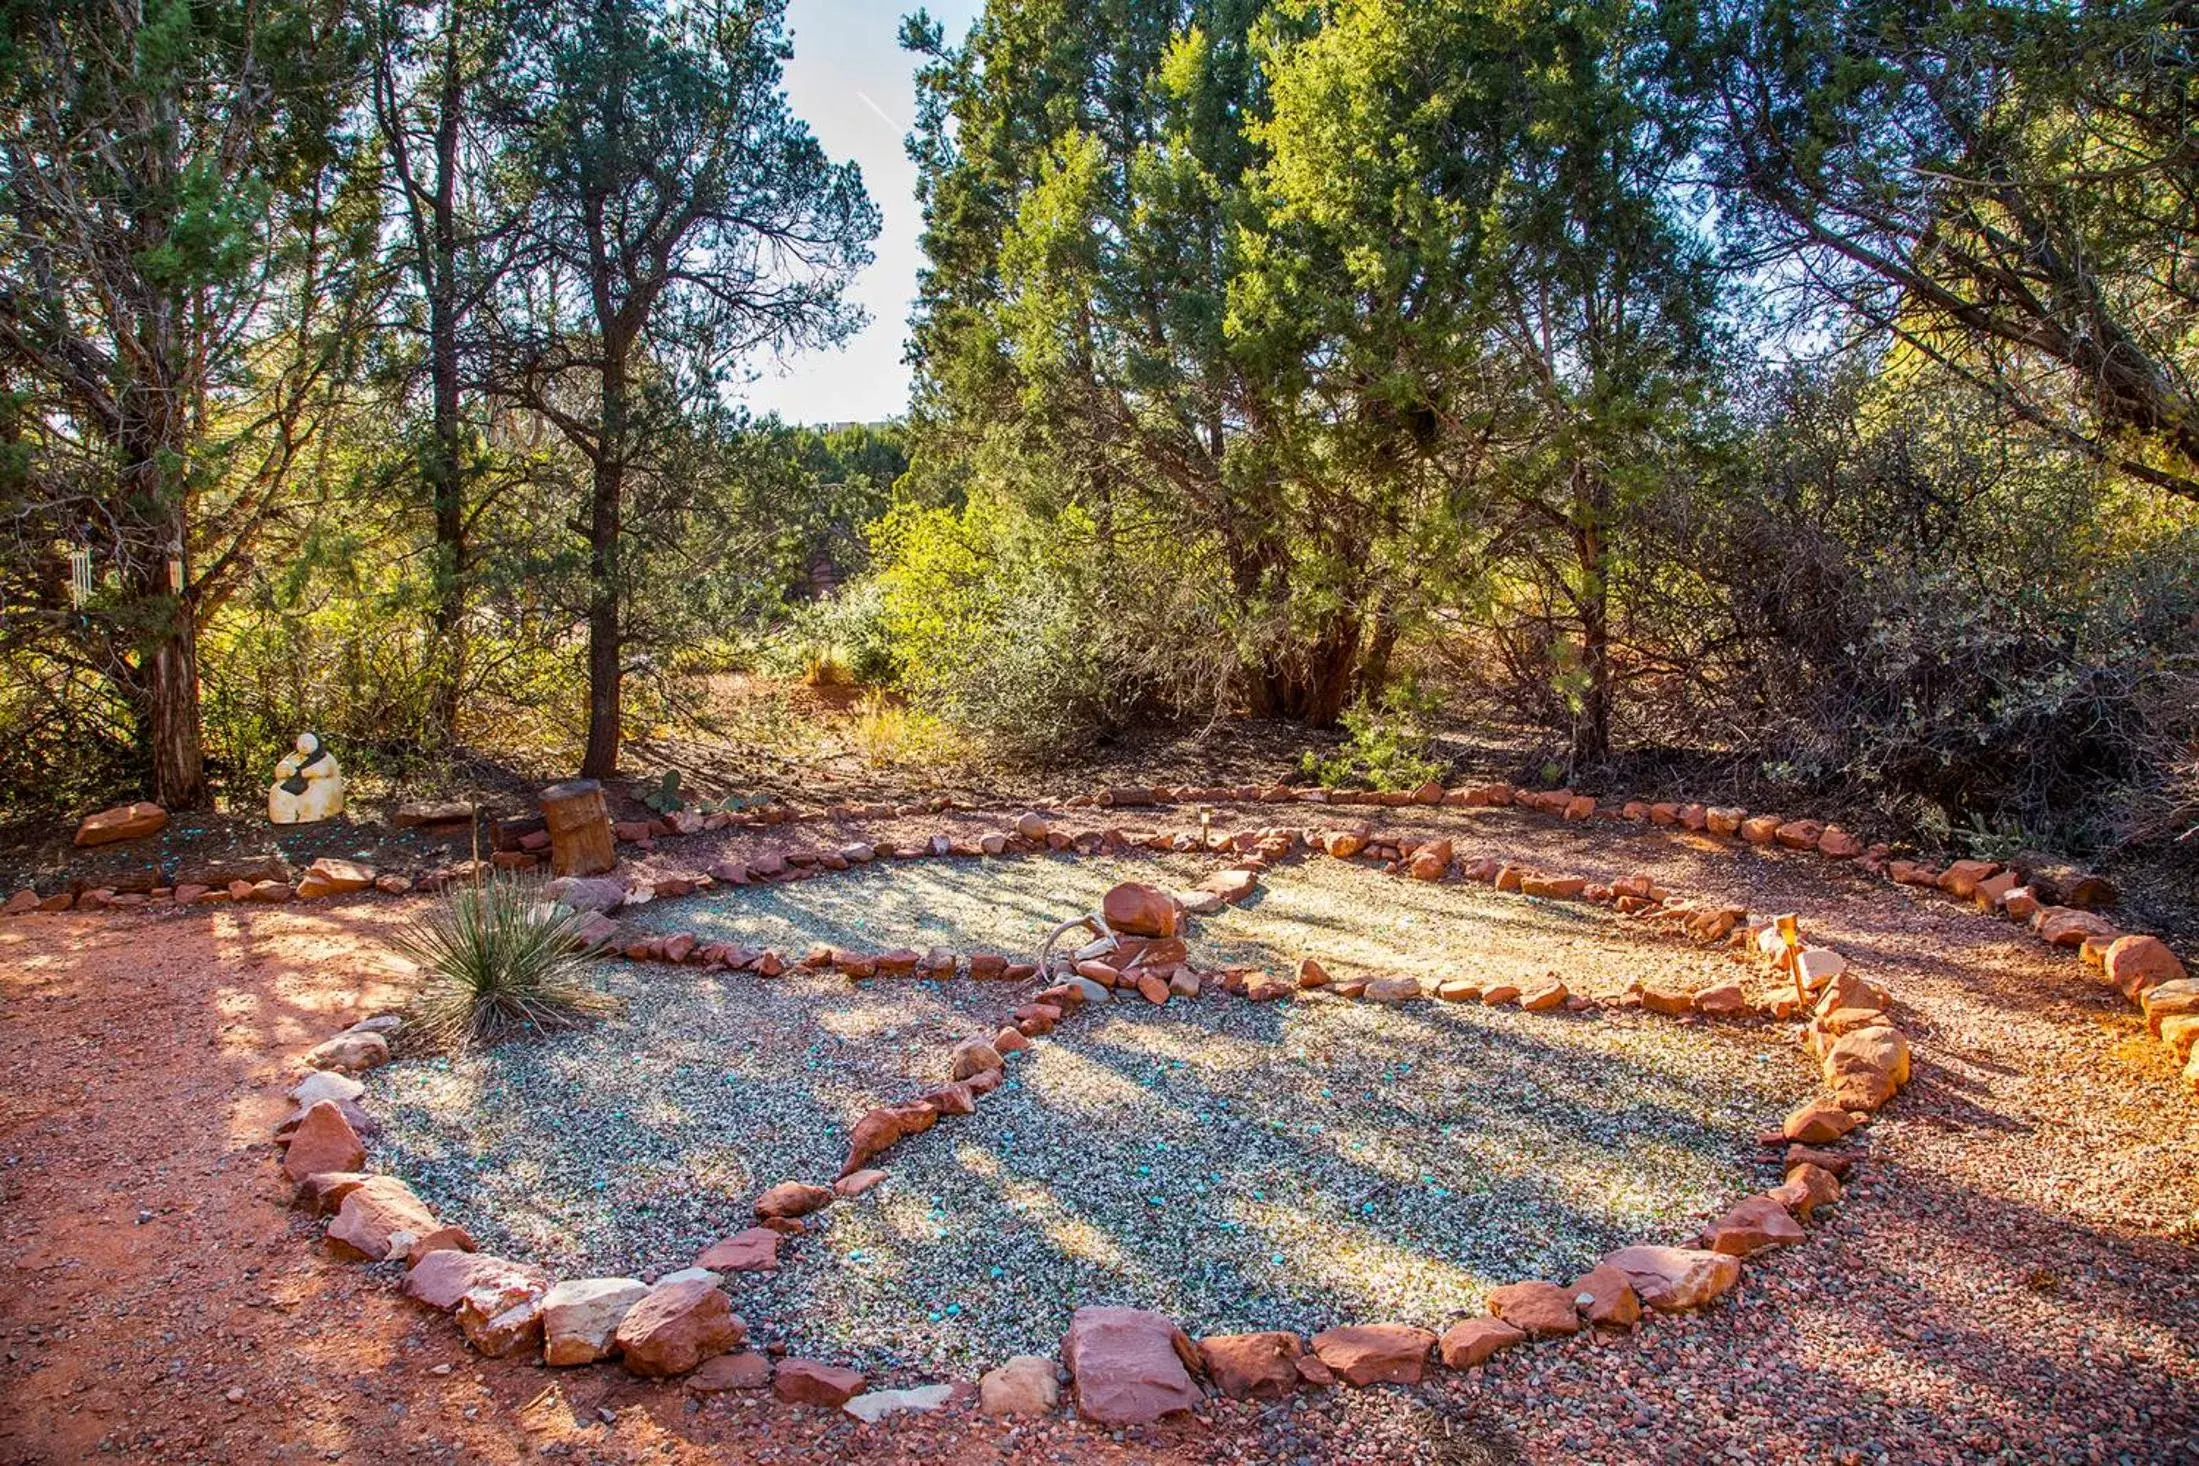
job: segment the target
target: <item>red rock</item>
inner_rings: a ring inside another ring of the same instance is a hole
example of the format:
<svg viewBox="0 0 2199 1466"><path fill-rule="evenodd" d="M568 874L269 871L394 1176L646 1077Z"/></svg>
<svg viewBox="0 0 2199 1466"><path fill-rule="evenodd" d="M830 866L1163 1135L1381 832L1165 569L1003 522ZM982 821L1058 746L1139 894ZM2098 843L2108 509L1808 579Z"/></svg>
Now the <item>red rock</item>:
<svg viewBox="0 0 2199 1466"><path fill-rule="evenodd" d="M1855 1029L1837 1037L1822 1061L1824 1075L1829 1081L1850 1075L1882 1076L1895 1090L1906 1083L1910 1072L1910 1055L1906 1040L1899 1030L1887 1025Z"/></svg>
<svg viewBox="0 0 2199 1466"><path fill-rule="evenodd" d="M475 1349L487 1357L502 1358L537 1346L543 1338L542 1293L532 1288L521 1290L498 1286L482 1286L463 1295L454 1315L461 1333Z"/></svg>
<svg viewBox="0 0 2199 1466"><path fill-rule="evenodd" d="M1960 899L1969 899L1973 897L1979 884L1996 873L2000 868L1996 862L1977 860L1958 860L1953 862L1942 872L1937 883L1940 889Z"/></svg>
<svg viewBox="0 0 2199 1466"><path fill-rule="evenodd" d="M1584 877L1556 877L1537 875L1526 875L1521 878L1519 890L1524 895L1549 899L1573 900L1583 896L1587 883Z"/></svg>
<svg viewBox="0 0 2199 1466"><path fill-rule="evenodd" d="M1703 1250L1653 1246L1626 1247L1606 1257L1602 1263L1626 1275L1643 1302L1660 1311L1679 1311L1700 1306L1732 1288L1739 1278L1739 1264L1732 1256Z"/></svg>
<svg viewBox="0 0 2199 1466"><path fill-rule="evenodd" d="M321 1100L307 1110L292 1135L281 1166L286 1176L294 1183L303 1183L309 1176L324 1172L357 1172L364 1167L367 1150L335 1101Z"/></svg>
<svg viewBox="0 0 2199 1466"><path fill-rule="evenodd" d="M1777 840L1777 833L1784 823L1777 815L1757 815L1743 821L1739 827L1739 834L1746 843L1760 847L1772 845Z"/></svg>
<svg viewBox="0 0 2199 1466"><path fill-rule="evenodd" d="M1783 823L1776 828L1774 837L1778 844L1788 849L1803 850L1815 849L1826 828L1820 821L1801 819Z"/></svg>
<svg viewBox="0 0 2199 1466"><path fill-rule="evenodd" d="M337 1171L310 1175L300 1185L292 1204L312 1215L326 1215L338 1209L346 1196L372 1178L368 1173Z"/></svg>
<svg viewBox="0 0 2199 1466"><path fill-rule="evenodd" d="M1337 1382L1333 1371L1315 1355L1309 1352L1299 1356L1293 1363L1302 1385L1309 1388L1329 1388Z"/></svg>
<svg viewBox="0 0 2199 1466"><path fill-rule="evenodd" d="M401 1293L441 1313L455 1310L467 1294L479 1289L508 1291L513 1297L547 1294L553 1280L542 1268L487 1255L453 1249L432 1251L409 1269L401 1284Z"/></svg>
<svg viewBox="0 0 2199 1466"><path fill-rule="evenodd" d="M394 1250L401 1253L412 1240L437 1228L436 1219L402 1181L389 1176L373 1176L345 1195L325 1235L331 1250L339 1256L368 1261L382 1261L392 1258L394 1242L403 1237L405 1246Z"/></svg>
<svg viewBox="0 0 2199 1466"><path fill-rule="evenodd" d="M1440 1000L1448 1002L1461 1002L1478 1001L1481 996L1481 984L1469 979L1450 979L1439 982L1436 989L1436 995Z"/></svg>
<svg viewBox="0 0 2199 1466"><path fill-rule="evenodd" d="M1668 986L1661 982L1653 984L1642 984L1639 990L1642 1006L1650 1011L1670 1016L1692 1012L1696 992L1692 989Z"/></svg>
<svg viewBox="0 0 2199 1466"><path fill-rule="evenodd" d="M771 1385L774 1367L768 1356L753 1350L718 1355L703 1362L685 1381L685 1388L696 1393L759 1390Z"/></svg>
<svg viewBox="0 0 2199 1466"><path fill-rule="evenodd" d="M1318 960L1312 957L1302 959L1298 972L1298 983L1300 987L1308 989L1324 987L1332 982L1331 976Z"/></svg>
<svg viewBox="0 0 2199 1466"><path fill-rule="evenodd" d="M1641 1302L1627 1275L1609 1264L1600 1264L1573 1282L1568 1290L1575 1305L1589 1323L1611 1327L1632 1327L1641 1315Z"/></svg>
<svg viewBox="0 0 2199 1466"><path fill-rule="evenodd" d="M1075 1311L1063 1342L1062 1358L1071 1375L1078 1413L1094 1423L1110 1427L1149 1423L1167 1415L1196 1408L1203 1398L1190 1374L1201 1362L1189 1339L1163 1314L1123 1307L1087 1306Z"/></svg>
<svg viewBox="0 0 2199 1466"><path fill-rule="evenodd" d="M296 894L302 899L316 899L334 895L347 894L371 888L375 879L375 871L350 861L329 857L314 860L300 880Z"/></svg>
<svg viewBox="0 0 2199 1466"><path fill-rule="evenodd" d="M1807 1161L1787 1166L1785 1182L1766 1193L1799 1220L1809 1220L1818 1206L1836 1204L1841 1197L1842 1187L1831 1171Z"/></svg>
<svg viewBox="0 0 2199 1466"><path fill-rule="evenodd" d="M1455 1324L1440 1337L1439 1350L1443 1363L1451 1369L1464 1370L1480 1366L1498 1352L1525 1342L1529 1337L1525 1331L1497 1318L1475 1318Z"/></svg>
<svg viewBox="0 0 2199 1466"><path fill-rule="evenodd" d="M1103 898L1102 915L1109 929L1120 934L1164 938L1177 935L1177 911L1174 902L1163 892L1152 886L1136 882L1124 882L1110 889Z"/></svg>
<svg viewBox="0 0 2199 1466"><path fill-rule="evenodd" d="M1028 1038L1015 1028L1006 1028L996 1035L992 1046L1003 1056L1009 1053L1027 1050L1030 1046Z"/></svg>
<svg viewBox="0 0 2199 1466"><path fill-rule="evenodd" d="M1368 979L1360 995L1368 1001L1387 1003L1402 1003L1417 1000L1423 995L1418 979L1405 976L1385 976Z"/></svg>
<svg viewBox="0 0 2199 1466"><path fill-rule="evenodd" d="M157 832L168 823L168 812L159 805L146 800L103 810L85 818L75 834L74 844L79 847L90 847L140 838Z"/></svg>
<svg viewBox="0 0 2199 1466"><path fill-rule="evenodd" d="M1756 1196L1740 1202L1705 1231L1705 1243L1712 1251L1742 1258L1773 1247L1797 1244L1805 1239L1805 1234L1782 1202L1768 1196Z"/></svg>
<svg viewBox="0 0 2199 1466"><path fill-rule="evenodd" d="M2008 896L2020 888L2017 874L2013 871L2004 870L1976 884L1972 898L1981 910L1990 911L2003 908Z"/></svg>
<svg viewBox="0 0 2199 1466"><path fill-rule="evenodd" d="M1487 1006L1502 1006L1513 1002L1521 996L1521 990L1517 985L1508 983L1498 983L1484 988L1481 993L1481 1002Z"/></svg>
<svg viewBox="0 0 2199 1466"><path fill-rule="evenodd" d="M1362 852L1371 840L1372 834L1371 827L1363 823L1356 823L1322 832L1318 839L1321 848L1333 858L1349 858Z"/></svg>
<svg viewBox="0 0 2199 1466"><path fill-rule="evenodd" d="M863 1169L839 1178L834 1185L835 1193L844 1199L851 1199L861 1196L888 1179L887 1172L875 1169Z"/></svg>
<svg viewBox="0 0 2199 1466"><path fill-rule="evenodd" d="M713 1244L695 1259L695 1266L718 1272L774 1271L779 1267L778 1251L782 1238L780 1233L768 1227L753 1227L731 1235Z"/></svg>
<svg viewBox="0 0 2199 1466"><path fill-rule="evenodd" d="M1332 1328L1313 1337L1311 1350L1345 1383L1357 1386L1385 1383L1418 1384L1428 1357L1438 1341L1435 1335L1425 1330L1397 1323L1379 1323Z"/></svg>
<svg viewBox="0 0 2199 1466"><path fill-rule="evenodd" d="M1487 1302L1489 1313L1533 1336L1550 1337L1569 1335L1579 1330L1580 1320L1572 1293L1556 1284L1542 1281L1528 1281L1501 1286L1490 1292Z"/></svg>
<svg viewBox="0 0 2199 1466"><path fill-rule="evenodd" d="M805 1216L830 1204L834 1195L829 1187L787 1180L772 1187L759 1196L754 1204L755 1214L760 1218L795 1218Z"/></svg>
<svg viewBox="0 0 2199 1466"><path fill-rule="evenodd" d="M1730 1016L1744 1011L1748 1005L1741 985L1734 981L1726 981L1701 990L1693 995L1692 1004L1695 1011L1711 1016Z"/></svg>
<svg viewBox="0 0 2199 1466"><path fill-rule="evenodd" d="M1828 1172L1835 1178L1845 1176L1857 1157L1843 1153L1822 1150L1799 1144L1788 1145L1781 1164L1787 1171L1804 1164L1814 1165Z"/></svg>
<svg viewBox="0 0 2199 1466"><path fill-rule="evenodd" d="M864 1375L853 1369L808 1359L790 1357L780 1361L776 1367L772 1383L774 1393L780 1400L828 1408L837 1408L864 1391L866 1383Z"/></svg>
<svg viewBox="0 0 2199 1466"><path fill-rule="evenodd" d="M997 979L1003 977L1009 964L1006 957L997 953L980 952L971 954L968 960L968 969L970 977L977 980Z"/></svg>
<svg viewBox="0 0 2199 1466"><path fill-rule="evenodd" d="M1438 839L1419 846L1414 851L1409 864L1409 871L1413 878L1424 881L1439 881L1447 874L1453 859L1453 847L1448 839Z"/></svg>
<svg viewBox="0 0 2199 1466"><path fill-rule="evenodd" d="M1295 1362L1305 1351L1303 1341L1296 1333L1273 1331L1209 1336L1198 1341L1198 1350L1208 1375L1223 1393L1233 1399L1279 1398L1294 1391L1301 1382Z"/></svg>
<svg viewBox="0 0 2199 1466"><path fill-rule="evenodd" d="M431 1231L416 1238L408 1249L405 1258L408 1268L415 1267L433 1253L446 1250L470 1253L477 1251L476 1240L462 1227L451 1224L442 1224Z"/></svg>
<svg viewBox="0 0 2199 1466"><path fill-rule="evenodd" d="M1001 1054L994 1046L981 1039L970 1039L957 1044L950 1056L950 1077L955 1080L965 1080L982 1071L1000 1069L1003 1065Z"/></svg>
<svg viewBox="0 0 2199 1466"><path fill-rule="evenodd" d="M1833 859L1852 859L1862 855L1864 848L1863 842L1848 832L1836 826L1827 826L1821 834L1817 842L1817 847L1821 854Z"/></svg>
<svg viewBox="0 0 2199 1466"><path fill-rule="evenodd" d="M1735 836L1748 817L1747 811L1736 807L1708 807L1705 816L1706 827L1712 834L1728 837Z"/></svg>
<svg viewBox="0 0 2199 1466"><path fill-rule="evenodd" d="M1148 1001L1156 1005L1162 1005L1166 1003L1170 995L1168 984L1150 972L1139 975L1136 984L1136 990Z"/></svg>
<svg viewBox="0 0 2199 1466"><path fill-rule="evenodd" d="M629 1372L646 1377L670 1377L690 1371L704 1359L736 1349L746 1336L745 1324L732 1313L728 1297L708 1280L696 1278L659 1284L623 1315L613 1339Z"/></svg>
<svg viewBox="0 0 2199 1466"><path fill-rule="evenodd" d="M2126 996L2135 1000L2146 990L2159 984L2184 979L2187 975L2184 965L2164 943L2151 935L2123 935L2109 945L2104 956L2103 971L2110 983Z"/></svg>
<svg viewBox="0 0 2199 1466"><path fill-rule="evenodd" d="M1811 1145L1821 1144L1838 1139L1853 1128L1854 1122L1845 1109L1820 1101L1813 1101L1802 1106L1787 1116L1782 1127L1782 1133L1787 1139Z"/></svg>
<svg viewBox="0 0 2199 1466"><path fill-rule="evenodd" d="M955 1082L927 1092L920 1097L920 1102L928 1104L941 1116L963 1116L975 1113L975 1092L969 1083Z"/></svg>
<svg viewBox="0 0 2199 1466"><path fill-rule="evenodd" d="M1216 873L1199 882L1196 889L1212 894L1227 904L1236 904L1249 898L1257 888L1258 878L1255 872L1247 869L1235 868Z"/></svg>

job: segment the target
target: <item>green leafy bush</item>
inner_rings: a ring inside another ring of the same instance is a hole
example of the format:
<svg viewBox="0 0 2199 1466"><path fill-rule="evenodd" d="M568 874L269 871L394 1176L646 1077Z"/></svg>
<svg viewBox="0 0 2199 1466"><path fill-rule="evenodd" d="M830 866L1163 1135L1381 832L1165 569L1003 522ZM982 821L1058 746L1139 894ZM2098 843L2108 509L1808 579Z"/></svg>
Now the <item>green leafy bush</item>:
<svg viewBox="0 0 2199 1466"><path fill-rule="evenodd" d="M578 1026L609 1009L609 997L588 986L578 917L565 913L513 878L499 876L477 884L457 887L425 918L400 935L397 947L420 966L427 977L413 1004L406 1030L407 1036L443 1053L462 1053L523 1032L549 1032Z"/></svg>
<svg viewBox="0 0 2199 1466"><path fill-rule="evenodd" d="M1421 686L1415 678L1403 678L1386 689L1376 704L1361 699L1341 714L1347 736L1335 754L1325 760L1310 752L1303 756L1302 771L1329 788L1363 784L1379 790L1409 790L1445 776L1446 765L1431 755L1435 719L1443 709L1440 695Z"/></svg>

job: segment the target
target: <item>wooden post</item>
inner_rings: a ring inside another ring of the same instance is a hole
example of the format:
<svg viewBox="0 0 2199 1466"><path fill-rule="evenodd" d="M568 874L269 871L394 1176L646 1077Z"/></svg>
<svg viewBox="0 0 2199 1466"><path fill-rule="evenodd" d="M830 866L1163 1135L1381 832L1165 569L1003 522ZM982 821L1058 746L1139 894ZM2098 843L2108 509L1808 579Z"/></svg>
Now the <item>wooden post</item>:
<svg viewBox="0 0 2199 1466"><path fill-rule="evenodd" d="M540 793L539 800L551 840L551 866L555 875L596 875L612 870L616 864L615 846L602 785L593 779L579 779L551 786Z"/></svg>

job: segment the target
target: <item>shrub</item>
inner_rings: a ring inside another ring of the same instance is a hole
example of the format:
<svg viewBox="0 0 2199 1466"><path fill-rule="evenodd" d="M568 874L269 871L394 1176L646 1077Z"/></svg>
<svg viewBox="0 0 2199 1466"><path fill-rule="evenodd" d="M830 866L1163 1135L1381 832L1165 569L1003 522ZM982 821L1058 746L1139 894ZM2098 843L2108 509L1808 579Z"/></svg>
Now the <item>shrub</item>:
<svg viewBox="0 0 2199 1466"><path fill-rule="evenodd" d="M431 914L398 937L398 948L420 965L427 978L413 1005L406 1033L434 1049L456 1055L524 1031L547 1032L576 1027L611 1007L608 997L588 986L578 918L544 902L513 878L499 877L455 889Z"/></svg>
<svg viewBox="0 0 2199 1466"><path fill-rule="evenodd" d="M1307 752L1302 761L1302 770L1328 788L1362 782L1378 790L1410 790L1445 775L1446 764L1430 756L1435 720L1442 710L1442 697L1408 677L1393 683L1373 705L1363 698L1341 714L1347 736L1335 754L1326 760Z"/></svg>

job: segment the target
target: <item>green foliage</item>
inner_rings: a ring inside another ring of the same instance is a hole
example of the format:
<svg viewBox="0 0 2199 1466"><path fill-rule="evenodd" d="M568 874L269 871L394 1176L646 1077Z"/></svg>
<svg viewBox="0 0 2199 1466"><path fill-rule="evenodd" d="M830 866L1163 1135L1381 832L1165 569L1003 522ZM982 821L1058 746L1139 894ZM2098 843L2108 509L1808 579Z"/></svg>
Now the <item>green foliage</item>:
<svg viewBox="0 0 2199 1466"><path fill-rule="evenodd" d="M1375 704L1362 698L1345 710L1342 719L1347 735L1335 754L1325 759L1311 752L1303 756L1302 772L1329 788L1360 786L1381 790L1410 790L1446 776L1447 764L1431 755L1436 720L1442 711L1443 698L1410 677L1392 684Z"/></svg>
<svg viewBox="0 0 2199 1466"><path fill-rule="evenodd" d="M680 792L681 777L679 769L666 769L654 785L646 787L640 795L641 801L656 814L665 815L678 812L686 807Z"/></svg>
<svg viewBox="0 0 2199 1466"><path fill-rule="evenodd" d="M522 1033L540 1034L579 1026L611 1009L611 999L589 986L578 917L542 901L537 891L513 878L498 876L480 883L455 887L427 916L401 934L396 945L423 970L424 980L410 1007L405 1036L437 1051L459 1055Z"/></svg>

